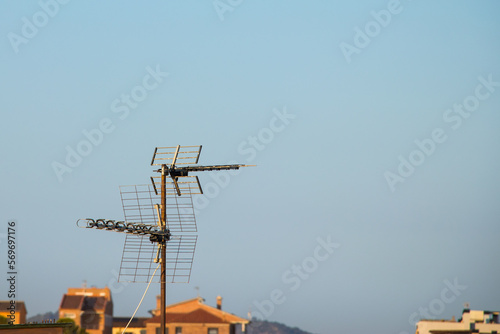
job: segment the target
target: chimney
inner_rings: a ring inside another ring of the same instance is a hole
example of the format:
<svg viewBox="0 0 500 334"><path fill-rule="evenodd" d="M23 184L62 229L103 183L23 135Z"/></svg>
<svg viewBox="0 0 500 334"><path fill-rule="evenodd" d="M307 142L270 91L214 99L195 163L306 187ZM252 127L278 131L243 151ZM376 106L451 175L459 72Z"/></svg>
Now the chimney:
<svg viewBox="0 0 500 334"><path fill-rule="evenodd" d="M222 306L222 298L221 296L217 296L217 309L221 310Z"/></svg>
<svg viewBox="0 0 500 334"><path fill-rule="evenodd" d="M156 310L153 311L155 316L157 315L161 315L161 295L157 295L156 298Z"/></svg>

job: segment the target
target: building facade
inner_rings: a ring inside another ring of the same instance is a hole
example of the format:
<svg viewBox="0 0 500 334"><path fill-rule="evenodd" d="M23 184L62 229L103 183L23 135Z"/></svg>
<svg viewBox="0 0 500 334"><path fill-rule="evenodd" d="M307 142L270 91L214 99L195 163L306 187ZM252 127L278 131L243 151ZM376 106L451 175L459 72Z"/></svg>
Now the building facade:
<svg viewBox="0 0 500 334"><path fill-rule="evenodd" d="M416 334L465 334L474 333L487 334L485 333L494 334L500 333L499 311L488 311L464 309L461 318L457 321L453 320L430 320L426 319L422 320L417 323Z"/></svg>
<svg viewBox="0 0 500 334"><path fill-rule="evenodd" d="M26 324L26 318L27 312L26 307L24 301L0 301L0 315L6 318L9 324Z"/></svg>
<svg viewBox="0 0 500 334"><path fill-rule="evenodd" d="M69 288L67 293L63 297L59 309L59 318L70 318L80 327L85 329L90 334L112 334L113 306L110 289L106 287L101 289L93 287L89 288L85 286L81 288Z"/></svg>

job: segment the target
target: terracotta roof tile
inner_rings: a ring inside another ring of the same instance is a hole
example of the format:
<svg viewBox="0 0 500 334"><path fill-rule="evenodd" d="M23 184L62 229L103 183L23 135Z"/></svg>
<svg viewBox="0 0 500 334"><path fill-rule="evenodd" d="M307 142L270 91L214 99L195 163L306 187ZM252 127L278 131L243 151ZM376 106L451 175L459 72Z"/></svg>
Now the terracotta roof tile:
<svg viewBox="0 0 500 334"><path fill-rule="evenodd" d="M26 310L26 308L24 302L25 301L16 301L15 304L16 304L16 308L18 311L22 309ZM10 307L10 301L0 301L0 309L3 310L4 310Z"/></svg>
<svg viewBox="0 0 500 334"><path fill-rule="evenodd" d="M174 314L170 316L170 321L168 319L168 312L167 315L167 321L172 322L185 323L225 323L223 319L208 312L202 309L197 310L183 314Z"/></svg>
<svg viewBox="0 0 500 334"><path fill-rule="evenodd" d="M80 309L80 306L84 297L85 296L67 295L65 294L62 301L61 302L60 309Z"/></svg>
<svg viewBox="0 0 500 334"><path fill-rule="evenodd" d="M203 309L198 309L191 312L185 313L167 313L166 322L169 323L231 323L228 321L219 316L213 314ZM157 323L161 322L161 316L156 316L145 321L148 323Z"/></svg>
<svg viewBox="0 0 500 334"><path fill-rule="evenodd" d="M167 306L167 315L166 319L167 323L211 323L215 324L248 323L249 321L229 313L207 305L203 304L203 299L199 298L196 298ZM161 323L161 316L159 315L145 321L145 323Z"/></svg>
<svg viewBox="0 0 500 334"><path fill-rule="evenodd" d="M113 327L126 327L126 326L130 320L130 317L113 317ZM145 321L151 319L149 318L144 318L138 317L140 318L133 318L129 326L129 328L140 327L144 327L145 325Z"/></svg>
<svg viewBox="0 0 500 334"><path fill-rule="evenodd" d="M69 309L92 310L104 310L106 305L107 301L105 297L93 297L78 295L69 295L65 294L61 303L60 309Z"/></svg>

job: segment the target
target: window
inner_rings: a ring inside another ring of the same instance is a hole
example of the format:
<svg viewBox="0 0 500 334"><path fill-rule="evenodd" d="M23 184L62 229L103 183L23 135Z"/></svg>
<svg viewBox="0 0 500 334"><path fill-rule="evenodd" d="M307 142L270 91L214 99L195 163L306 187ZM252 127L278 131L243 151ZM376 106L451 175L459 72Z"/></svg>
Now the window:
<svg viewBox="0 0 500 334"><path fill-rule="evenodd" d="M157 327L156 330L156 334L162 334L161 329L161 327ZM168 328L166 328L165 331L166 334L168 334Z"/></svg>
<svg viewBox="0 0 500 334"><path fill-rule="evenodd" d="M219 332L218 333L218 328L208 328L208 334L218 334Z"/></svg>
<svg viewBox="0 0 500 334"><path fill-rule="evenodd" d="M175 334L182 334L182 327L176 327L175 330Z"/></svg>

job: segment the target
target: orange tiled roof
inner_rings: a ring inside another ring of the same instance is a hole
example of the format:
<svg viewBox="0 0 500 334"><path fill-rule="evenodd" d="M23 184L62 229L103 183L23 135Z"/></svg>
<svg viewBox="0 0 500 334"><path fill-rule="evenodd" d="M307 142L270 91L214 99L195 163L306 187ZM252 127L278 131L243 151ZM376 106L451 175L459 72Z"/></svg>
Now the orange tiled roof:
<svg viewBox="0 0 500 334"><path fill-rule="evenodd" d="M130 317L113 317L113 327L126 327L130 320ZM131 322L129 326L129 328L140 327L144 327L145 325L145 321L146 321L152 318L148 318L140 317L136 318L134 317Z"/></svg>
<svg viewBox="0 0 500 334"><path fill-rule="evenodd" d="M216 316L205 310L200 309L187 313L167 313L166 320L167 323L227 323L224 321L221 318ZM161 323L161 316L156 316L146 321L146 323Z"/></svg>
<svg viewBox="0 0 500 334"><path fill-rule="evenodd" d="M61 302L60 309L80 309L84 296L69 295L65 294Z"/></svg>
<svg viewBox="0 0 500 334"><path fill-rule="evenodd" d="M202 298L195 298L189 300L167 306L167 315L166 319L167 323L228 323L226 324L235 323L248 323L249 321L234 315L204 304ZM161 322L161 316L159 315L147 320L148 323L157 323Z"/></svg>
<svg viewBox="0 0 500 334"><path fill-rule="evenodd" d="M65 294L61 302L60 309L71 309L90 310L94 309L97 310L101 310L105 309L107 301L105 297L91 297L80 295L69 295Z"/></svg>
<svg viewBox="0 0 500 334"><path fill-rule="evenodd" d="M0 301L0 310L3 311L10 307L10 301ZM18 311L22 309L26 310L26 308L24 302L25 301L15 301L16 307L16 308Z"/></svg>

